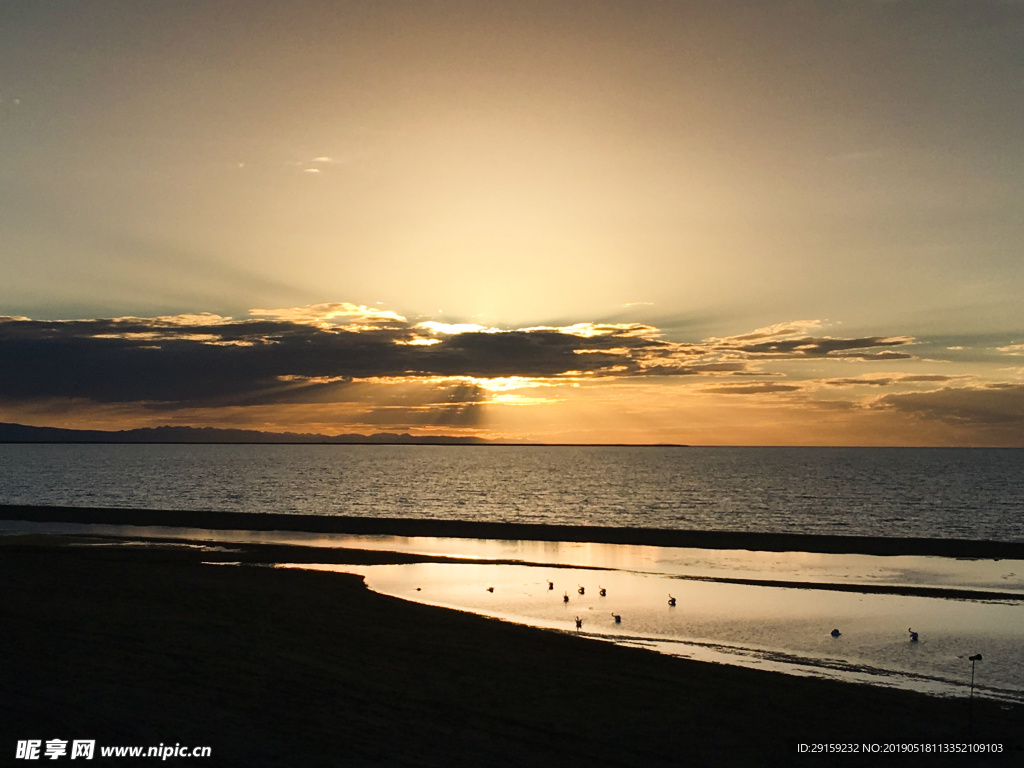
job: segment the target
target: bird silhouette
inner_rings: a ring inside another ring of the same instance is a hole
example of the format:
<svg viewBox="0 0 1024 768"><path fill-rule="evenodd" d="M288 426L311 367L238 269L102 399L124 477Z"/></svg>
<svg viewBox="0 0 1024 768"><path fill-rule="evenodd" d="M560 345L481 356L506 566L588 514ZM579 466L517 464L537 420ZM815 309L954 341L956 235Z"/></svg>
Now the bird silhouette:
<svg viewBox="0 0 1024 768"><path fill-rule="evenodd" d="M583 621L578 615L575 619L576 626L577 632L581 629Z"/></svg>
<svg viewBox="0 0 1024 768"><path fill-rule="evenodd" d="M620 625L621 621L621 615L612 613L612 615L615 623Z"/></svg>
<svg viewBox="0 0 1024 768"><path fill-rule="evenodd" d="M599 595L603 597L604 596L606 596L606 589L602 587L599 587Z"/></svg>
<svg viewBox="0 0 1024 768"><path fill-rule="evenodd" d="M913 642L917 642L918 640L918 632L913 631L912 629L908 628L908 632L910 636L910 641Z"/></svg>
<svg viewBox="0 0 1024 768"><path fill-rule="evenodd" d="M563 596L563 601L564 603L568 603L569 601L569 597L566 591Z"/></svg>
<svg viewBox="0 0 1024 768"><path fill-rule="evenodd" d="M585 593L585 589L583 586L579 586L578 588L578 592L580 595L584 595Z"/></svg>
<svg viewBox="0 0 1024 768"><path fill-rule="evenodd" d="M553 590L553 583L552 581L548 581L548 588L549 590Z"/></svg>
<svg viewBox="0 0 1024 768"><path fill-rule="evenodd" d="M673 596L669 595L668 604L669 606L674 607L676 606L676 600Z"/></svg>
<svg viewBox="0 0 1024 768"><path fill-rule="evenodd" d="M842 633L836 628L831 631L831 635L834 639L835 638L839 637Z"/></svg>
<svg viewBox="0 0 1024 768"><path fill-rule="evenodd" d="M492 586L487 588L487 591L493 593L494 589L494 587Z"/></svg>

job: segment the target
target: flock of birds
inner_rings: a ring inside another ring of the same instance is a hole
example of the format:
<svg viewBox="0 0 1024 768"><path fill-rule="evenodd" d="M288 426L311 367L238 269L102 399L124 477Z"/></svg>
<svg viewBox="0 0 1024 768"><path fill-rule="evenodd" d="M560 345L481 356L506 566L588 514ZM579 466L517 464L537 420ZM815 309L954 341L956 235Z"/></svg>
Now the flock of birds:
<svg viewBox="0 0 1024 768"><path fill-rule="evenodd" d="M910 642L918 642L919 638L919 633L909 628L908 629ZM669 594L667 603L671 607L675 607L677 603L676 598ZM581 617L576 616L575 620L577 632L582 628L583 621ZM834 628L830 633L833 638L838 638L842 634L838 628ZM614 623L621 624L622 618L620 614L612 613ZM604 597L608 594L606 588L599 586L598 588L600 597ZM585 595L585 587L578 584L578 595ZM570 600L567 590L563 595L563 603L568 604ZM548 580L548 591L554 591L554 583ZM487 587L487 591L493 593L494 587Z"/></svg>
<svg viewBox="0 0 1024 768"><path fill-rule="evenodd" d="M615 624L621 624L622 618L620 614L612 613L611 615ZM668 599L668 605L675 608L677 601L675 597L669 594ZM577 632L582 628L583 620L581 617L577 616L575 620ZM603 597L607 596L607 589L599 585L598 590L600 596ZM563 595L563 603L568 604L571 599L567 591ZM579 584L577 590L579 595L585 595L585 587ZM554 590L554 583L550 579L547 583L549 592ZM489 586L486 591L493 593L495 587ZM838 630L834 630L834 636L838 636Z"/></svg>

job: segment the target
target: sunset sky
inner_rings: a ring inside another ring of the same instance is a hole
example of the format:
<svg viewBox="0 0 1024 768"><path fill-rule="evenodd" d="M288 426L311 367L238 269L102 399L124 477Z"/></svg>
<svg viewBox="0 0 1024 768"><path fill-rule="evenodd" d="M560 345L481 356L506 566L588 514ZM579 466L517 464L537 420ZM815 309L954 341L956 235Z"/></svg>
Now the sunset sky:
<svg viewBox="0 0 1024 768"><path fill-rule="evenodd" d="M169 424L326 433L412 432L540 441L711 444L1024 445L1024 3L1016 0L694 1L427 0L422 2L6 0L0 14L0 421L50 426L113 429Z"/></svg>

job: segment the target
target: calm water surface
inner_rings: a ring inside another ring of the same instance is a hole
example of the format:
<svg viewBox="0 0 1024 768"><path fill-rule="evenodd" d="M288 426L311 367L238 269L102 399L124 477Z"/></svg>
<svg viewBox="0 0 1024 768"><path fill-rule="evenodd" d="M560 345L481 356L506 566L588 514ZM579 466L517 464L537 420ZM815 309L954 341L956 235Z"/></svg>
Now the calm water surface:
<svg viewBox="0 0 1024 768"><path fill-rule="evenodd" d="M405 599L467 611L537 627L574 632L576 619L583 620L579 634L700 660L917 690L937 695L958 696L969 693L970 656L982 652L984 664L977 677L976 695L1024 703L1024 561L731 551L623 545L381 537L339 537L324 544L507 561L501 564L420 564L369 566L314 565L317 569L361 573L373 590ZM895 595L827 589L833 585L891 586ZM949 597L925 597L900 594L901 588L930 587L950 590ZM1005 595L984 601L955 594L967 589L991 591ZM770 580L785 586L732 582ZM909 636L910 627L919 633L916 643Z"/></svg>
<svg viewBox="0 0 1024 768"><path fill-rule="evenodd" d="M432 563L388 566L324 566L363 574L374 591L545 628L574 631L576 617L582 620L581 634L700 660L918 690L932 694L956 696L966 694L970 676L969 656L981 652L984 657L975 694L1024 702L1024 661L1020 628L1024 626L1024 602L959 600L684 580L661 574L582 569L565 570L514 565L454 565ZM918 642L911 642L908 627L920 633ZM838 638L831 637L833 627L842 630ZM675 607L667 603L670 595L677 599Z"/></svg>
<svg viewBox="0 0 1024 768"><path fill-rule="evenodd" d="M1001 449L519 447L239 445L0 445L0 503L399 517L712 530L957 538L1024 541L1024 450Z"/></svg>

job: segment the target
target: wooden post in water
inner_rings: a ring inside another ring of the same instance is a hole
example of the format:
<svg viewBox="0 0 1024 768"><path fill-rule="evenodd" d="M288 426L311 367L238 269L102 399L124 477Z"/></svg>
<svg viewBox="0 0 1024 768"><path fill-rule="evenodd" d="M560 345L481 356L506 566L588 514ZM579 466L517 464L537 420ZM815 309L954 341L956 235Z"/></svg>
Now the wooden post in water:
<svg viewBox="0 0 1024 768"><path fill-rule="evenodd" d="M972 663L972 671L970 693L969 716L969 739L973 742L973 700L975 671L975 665L977 661L982 660L982 654L976 654L969 657L969 659Z"/></svg>

